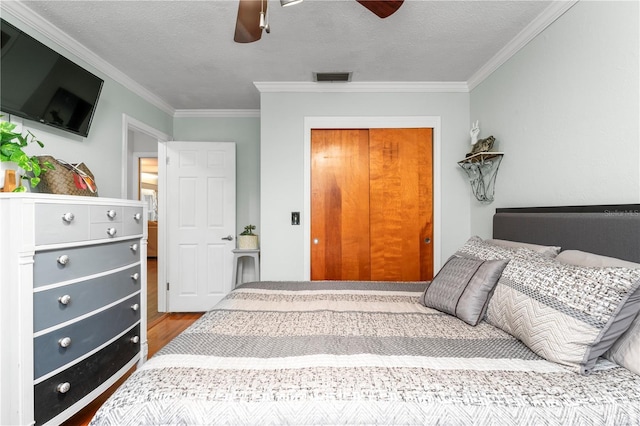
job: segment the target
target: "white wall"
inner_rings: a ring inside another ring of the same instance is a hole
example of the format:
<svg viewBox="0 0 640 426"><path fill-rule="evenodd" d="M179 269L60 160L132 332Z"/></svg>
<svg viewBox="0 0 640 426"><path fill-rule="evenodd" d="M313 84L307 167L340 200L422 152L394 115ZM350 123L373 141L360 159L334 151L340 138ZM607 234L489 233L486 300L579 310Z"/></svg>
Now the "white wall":
<svg viewBox="0 0 640 426"><path fill-rule="evenodd" d="M253 224L259 226L255 232L260 236L260 178L259 174L260 166L260 121L259 117L226 118L222 117L202 117L186 118L174 118L174 140L191 141L236 142L236 219L237 233L241 232L246 225Z"/></svg>
<svg viewBox="0 0 640 426"><path fill-rule="evenodd" d="M291 211L301 211L304 218L304 117L361 117L366 116L389 117L418 116L441 116L441 165L442 201L440 206L433 206L440 209L442 221L442 259L446 258L469 237L469 187L456 162L463 157L468 144L469 112L469 93L261 93L261 210L261 274L263 280L301 280L305 276L304 265L305 245L309 244L303 233L303 226L291 226L290 219Z"/></svg>
<svg viewBox="0 0 640 426"><path fill-rule="evenodd" d="M3 18L36 39L104 80L104 84L87 139L82 137L32 121L12 117L12 121L21 122L25 131L30 129L45 145L44 150L34 146L26 150L29 155L49 155L71 162L84 162L92 171L96 179L99 195L103 197L121 197L122 181L122 168L127 166L122 164L122 114L124 113L167 134L172 134L172 117L146 101L123 86L65 50L3 10Z"/></svg>
<svg viewBox="0 0 640 426"><path fill-rule="evenodd" d="M581 1L573 7L471 92L471 121L480 120L481 136L495 135L505 155L497 178L495 202L485 206L471 199L471 232L488 238L492 231L491 217L496 207L631 203L640 203L639 60L639 2L609 2Z"/></svg>

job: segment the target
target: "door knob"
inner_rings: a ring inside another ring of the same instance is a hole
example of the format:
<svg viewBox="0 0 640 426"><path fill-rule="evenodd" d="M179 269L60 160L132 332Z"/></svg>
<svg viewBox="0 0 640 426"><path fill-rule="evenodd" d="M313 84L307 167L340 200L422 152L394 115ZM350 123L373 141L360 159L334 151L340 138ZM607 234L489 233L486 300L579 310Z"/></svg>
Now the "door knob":
<svg viewBox="0 0 640 426"><path fill-rule="evenodd" d="M233 241L231 240L233 240L233 236L229 235L225 237L220 238L223 240Z"/></svg>

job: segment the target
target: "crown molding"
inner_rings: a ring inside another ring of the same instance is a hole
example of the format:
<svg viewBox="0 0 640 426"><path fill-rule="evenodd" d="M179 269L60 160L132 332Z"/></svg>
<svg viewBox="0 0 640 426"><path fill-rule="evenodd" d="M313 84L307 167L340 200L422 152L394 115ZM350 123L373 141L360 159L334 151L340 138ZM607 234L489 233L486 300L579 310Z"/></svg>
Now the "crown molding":
<svg viewBox="0 0 640 426"><path fill-rule="evenodd" d="M159 97L148 90L84 46L33 11L19 0L4 0L0 2L0 10L7 12L22 22L79 58L122 85L145 100L171 116L175 113L175 109Z"/></svg>
<svg viewBox="0 0 640 426"><path fill-rule="evenodd" d="M527 44L579 1L580 0L554 0L547 8L530 23L504 47L477 71L471 77L467 82L470 91L476 87L502 65L519 51Z"/></svg>
<svg viewBox="0 0 640 426"><path fill-rule="evenodd" d="M300 82L253 82L257 89L262 93L287 92L318 92L369 93L413 93L436 92L468 92L469 88L466 82L354 82L332 83Z"/></svg>
<svg viewBox="0 0 640 426"><path fill-rule="evenodd" d="M260 117L260 109L177 109L174 114L174 118L251 118Z"/></svg>
<svg viewBox="0 0 640 426"><path fill-rule="evenodd" d="M467 93L471 91L539 34L580 0L554 0L545 10L465 82L355 82L333 83L301 82L254 82L255 87L262 93L289 92L306 92L319 93L324 92L365 93ZM177 110L159 97L145 88L109 63L34 12L19 0L1 0L0 11L7 12L41 34L125 87L159 109L173 117L179 118L188 117L216 117L221 118L260 117L260 110L237 110L189 109Z"/></svg>

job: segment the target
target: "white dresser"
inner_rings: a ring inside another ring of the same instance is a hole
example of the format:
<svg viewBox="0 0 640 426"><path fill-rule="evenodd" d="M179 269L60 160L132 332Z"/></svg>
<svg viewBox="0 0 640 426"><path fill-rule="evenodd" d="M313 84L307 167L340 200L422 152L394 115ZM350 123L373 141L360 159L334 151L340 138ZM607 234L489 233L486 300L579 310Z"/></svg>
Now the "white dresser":
<svg viewBox="0 0 640 426"><path fill-rule="evenodd" d="M137 363L145 362L147 352L146 333L146 274L147 214L143 204L136 201L103 198L11 193L0 195L0 387L0 424L58 424L70 417L98 396Z"/></svg>

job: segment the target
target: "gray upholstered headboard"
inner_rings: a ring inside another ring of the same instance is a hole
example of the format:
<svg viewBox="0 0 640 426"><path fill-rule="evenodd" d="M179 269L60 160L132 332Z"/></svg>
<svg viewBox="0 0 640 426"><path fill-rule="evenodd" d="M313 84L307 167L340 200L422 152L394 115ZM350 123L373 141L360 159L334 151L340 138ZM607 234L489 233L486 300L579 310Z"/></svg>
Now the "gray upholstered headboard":
<svg viewBox="0 0 640 426"><path fill-rule="evenodd" d="M493 238L540 244L560 246L562 250L575 249L640 263L640 204L622 205L515 208L497 208L493 220Z"/></svg>

